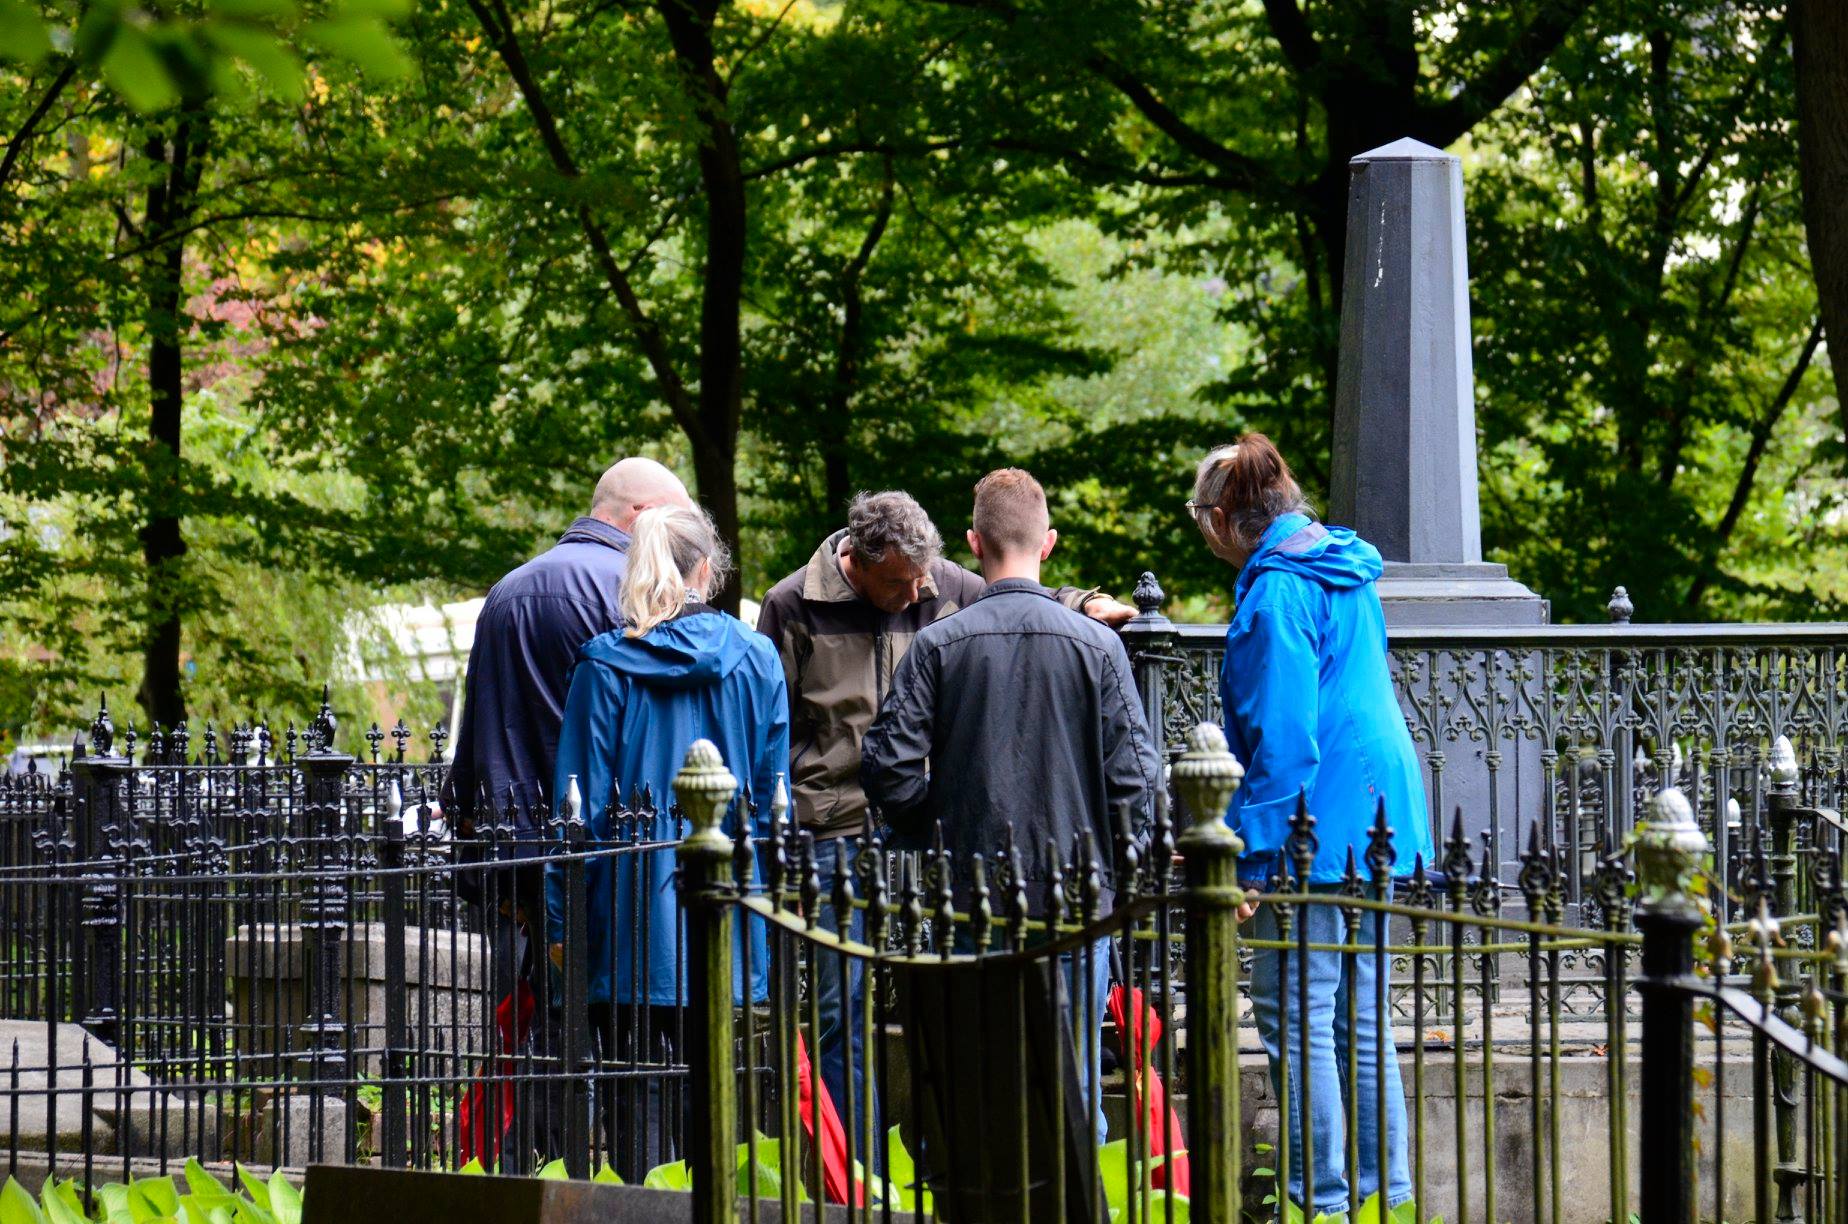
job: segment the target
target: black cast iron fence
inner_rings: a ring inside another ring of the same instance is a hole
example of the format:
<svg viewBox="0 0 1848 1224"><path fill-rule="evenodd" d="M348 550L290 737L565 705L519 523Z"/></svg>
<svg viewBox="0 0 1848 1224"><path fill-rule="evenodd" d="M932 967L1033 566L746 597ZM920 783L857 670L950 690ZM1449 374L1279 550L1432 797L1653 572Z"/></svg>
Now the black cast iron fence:
<svg viewBox="0 0 1848 1224"><path fill-rule="evenodd" d="M0 781L0 1114L8 1175L23 1167L92 1179L99 1160L108 1170L162 1169L186 1157L295 1168L320 1160L450 1169L473 1159L506 1172L530 1171L554 1157L579 1174L604 1166L636 1178L683 1146L685 1066L679 1008L649 1009L647 1000L685 996L679 960L636 953L661 933L646 880L669 865L684 824L645 795L611 795L589 823L574 792L554 817L540 795L542 839L517 837L510 806L481 816L473 840L455 840L435 803L445 772L441 763L407 761L401 732L397 752L357 759L332 749L333 717L325 706L302 737L290 732L277 752L265 733L239 731L222 757L210 739L194 757L181 734L119 744L105 713L58 777L31 772ZM605 975L633 962L606 1004L591 1005L583 952L567 974L545 953L550 940L582 950L592 920L586 880L602 872L619 900L596 918L631 933L609 943ZM550 879L554 930L547 934L543 880ZM683 947L670 906L665 947Z"/></svg>
<svg viewBox="0 0 1848 1224"><path fill-rule="evenodd" d="M1660 791L1636 837L1606 860L1605 877L1622 879L1596 930L1564 923L1568 877L1540 822L1528 825L1514 885L1522 906L1504 915L1501 882L1459 827L1447 842L1438 874L1397 860L1383 819L1334 889L1302 886L1317 851L1313 816L1299 811L1283 872L1258 893L1236 885L1237 838L1217 819L1240 775L1215 727L1200 727L1173 769L1189 822L1177 837L1162 816L1146 839L1120 838L1111 860L1057 853L1037 886L1012 838L989 858L961 865L929 851L890 888L882 871L816 872L805 838L778 823L766 848L719 828L734 782L710 745L695 745L676 790L695 830L679 847L690 944L694 1129L689 1156L697 1221L790 1218L811 1197L842 1204L843 1218L875 1220L1228 1220L1276 1216L1285 1197L1349 1219L1379 1218L1382 1197L1396 1219L1590 1224L1598 1220L1827 1219L1848 1204L1841 1122L1848 1019L1848 907L1834 847L1817 851L1808 882L1814 912L1791 910L1797 881L1758 835L1746 862L1745 924L1717 922L1712 853L1680 792ZM828 967L871 978L864 1007L849 1017L868 1036L899 1028L846 1104L831 1149L803 1101L819 1098L825 1069L803 1055L823 1025L818 1002L793 984ZM770 993L757 1007L734 1007L735 923L767 922ZM1607 1000L1595 1022L1574 1020L1559 1007L1566 958L1590 954ZM1116 1080L1089 1072L1096 1012L1118 1010ZM1733 940L1751 941L1758 968L1742 990L1729 959ZM1410 976L1409 1016L1393 1016L1387 1000L1397 975ZM1523 965L1518 991L1488 989L1512 958ZM1787 768L1771 784L1794 808L1800 782ZM1694 972L1691 939L1704 927L1711 952ZM1240 990L1247 953L1258 963L1256 989ZM1255 900L1259 915L1241 927L1235 908ZM1094 1127L1102 1111L1112 1139L1101 1147ZM1371 1091L1396 1071L1402 1090ZM858 933L831 918L857 911Z"/></svg>

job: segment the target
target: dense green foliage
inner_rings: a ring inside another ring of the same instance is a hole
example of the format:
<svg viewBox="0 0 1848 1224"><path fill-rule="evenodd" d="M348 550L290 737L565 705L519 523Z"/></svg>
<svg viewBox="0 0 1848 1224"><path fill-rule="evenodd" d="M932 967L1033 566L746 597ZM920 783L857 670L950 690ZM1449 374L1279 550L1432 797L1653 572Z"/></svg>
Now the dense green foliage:
<svg viewBox="0 0 1848 1224"><path fill-rule="evenodd" d="M38 29L0 82L0 732L28 737L68 726L97 689L159 721L294 713L346 654L356 611L384 601L476 595L580 512L597 473L621 453L650 453L680 468L740 543L746 596L803 562L858 487L909 487L957 540L974 478L999 462L1028 465L1050 486L1063 539L1052 574L1125 591L1150 567L1191 615L1222 615L1228 575L1199 546L1179 508L1199 451L1247 427L1276 436L1317 493L1326 481L1349 156L1407 134L1466 157L1486 546L1571 620L1597 616L1611 585L1627 585L1643 619L1833 616L1844 595L1842 444L1798 196L1791 52L1779 3L1530 0L1504 5L1305 0L847 0L428 0L408 6L184 3L151 15L113 6L89 33L55 0L0 0L0 30Z"/></svg>

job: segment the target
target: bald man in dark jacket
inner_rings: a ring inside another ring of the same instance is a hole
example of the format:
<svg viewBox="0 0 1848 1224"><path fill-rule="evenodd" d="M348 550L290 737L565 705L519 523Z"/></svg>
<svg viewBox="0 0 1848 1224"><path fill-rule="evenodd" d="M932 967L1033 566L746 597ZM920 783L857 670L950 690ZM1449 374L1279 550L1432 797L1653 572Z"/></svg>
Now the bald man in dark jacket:
<svg viewBox="0 0 1848 1224"><path fill-rule="evenodd" d="M615 464L600 480L588 514L575 520L551 549L507 574L489 593L477 621L467 669L463 716L444 804L465 836L511 805L517 842L506 848L509 857L530 857L545 832L548 813L539 796L549 789L571 669L582 644L621 625L617 599L628 567L629 529L642 510L657 505L691 505L685 487L672 472L650 459L630 458ZM585 804L605 802L607 796L585 796Z"/></svg>

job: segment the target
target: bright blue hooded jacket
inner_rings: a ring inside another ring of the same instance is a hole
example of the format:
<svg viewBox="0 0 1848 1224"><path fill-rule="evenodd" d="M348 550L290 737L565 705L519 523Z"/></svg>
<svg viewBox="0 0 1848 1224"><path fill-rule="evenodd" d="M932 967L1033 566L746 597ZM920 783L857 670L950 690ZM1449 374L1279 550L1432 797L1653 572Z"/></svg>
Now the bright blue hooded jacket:
<svg viewBox="0 0 1848 1224"><path fill-rule="evenodd" d="M1229 746L1246 770L1243 782L1228 807L1227 820L1245 843L1239 874L1244 881L1261 881L1277 868L1300 791L1305 791L1319 841L1310 883L1334 883L1343 879L1349 847L1365 879L1367 836L1383 796L1396 854L1395 875L1409 876L1419 853L1432 865L1432 841L1420 768L1390 676L1384 615L1374 583L1384 569L1378 551L1346 528L1326 528L1294 513L1275 520L1236 580L1236 611L1228 630L1221 682L1222 706Z"/></svg>
<svg viewBox="0 0 1848 1224"><path fill-rule="evenodd" d="M649 840L677 841L690 827L665 815L673 799L673 782L693 741L711 739L755 810L754 836L767 837L776 776L788 769L787 703L783 670L773 643L729 615L695 605L684 614L635 639L613 630L582 645L571 678L556 759L553 794L563 796L576 775L591 840L606 839L611 832L605 809L610 797L648 787L661 814L647 833ZM592 1003L683 1005L686 1001L684 928L676 889L674 849L591 860L586 874L589 906L589 998ZM548 926L554 942L563 938L564 872L554 863L547 871ZM768 960L762 923L750 922L753 1000L764 999ZM741 948L735 985L738 1001L743 999ZM735 835L738 805L725 825Z"/></svg>

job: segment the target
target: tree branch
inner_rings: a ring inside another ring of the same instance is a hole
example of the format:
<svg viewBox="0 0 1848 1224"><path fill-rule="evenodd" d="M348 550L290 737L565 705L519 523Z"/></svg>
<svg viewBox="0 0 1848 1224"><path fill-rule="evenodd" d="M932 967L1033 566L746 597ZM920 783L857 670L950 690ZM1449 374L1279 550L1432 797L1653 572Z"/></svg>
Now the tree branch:
<svg viewBox="0 0 1848 1224"><path fill-rule="evenodd" d="M1776 425L1787 410L1811 364L1823 336L1823 323L1818 315L1795 362L1764 415L1753 427L1746 457L1727 508L1713 531L1708 550L1709 567L1693 581L1685 601L1689 609L1696 609L1715 575L1715 559L1734 533L1749 502L1759 468Z"/></svg>
<svg viewBox="0 0 1848 1224"><path fill-rule="evenodd" d="M1264 6L1271 30L1289 63L1302 75L1310 75L1321 63L1321 49L1314 37L1303 12L1295 0L1264 0Z"/></svg>
<svg viewBox="0 0 1848 1224"><path fill-rule="evenodd" d="M703 436L703 428L686 385L672 361L664 335L643 306L633 284L615 256L608 235L587 204L579 203L574 211L598 267L613 292L654 375L671 414L691 439ZM504 4L497 0L466 0L519 90L542 143L557 172L570 179L581 178L581 171L560 134L554 114L524 54Z"/></svg>
<svg viewBox="0 0 1848 1224"><path fill-rule="evenodd" d="M1268 168L1257 160L1228 148L1191 125L1159 99L1153 90L1108 56L1098 53L1086 65L1117 89L1149 122L1183 150L1220 170L1227 185L1239 190L1256 193L1272 191L1276 183Z"/></svg>
<svg viewBox="0 0 1848 1224"><path fill-rule="evenodd" d="M37 127L76 72L77 63L74 59L69 61L54 79L43 96L23 123L19 131L7 145L4 157L0 159L0 189L4 189L12 174L21 153Z"/></svg>
<svg viewBox="0 0 1848 1224"><path fill-rule="evenodd" d="M1186 121L1157 95L1156 91L1105 52L1093 49L1083 66L1112 86L1154 127L1185 152L1219 170L1212 185L1256 194L1275 195L1282 185L1263 162L1233 150ZM1006 0L936 0L942 4L989 13L1010 25L1019 18L1019 10Z"/></svg>
<svg viewBox="0 0 1848 1224"><path fill-rule="evenodd" d="M1496 60L1445 102L1419 107L1414 125L1419 139L1441 148L1449 146L1493 112L1548 60L1589 6L1592 0L1553 0L1528 24Z"/></svg>

